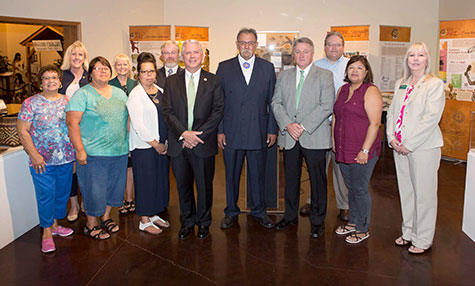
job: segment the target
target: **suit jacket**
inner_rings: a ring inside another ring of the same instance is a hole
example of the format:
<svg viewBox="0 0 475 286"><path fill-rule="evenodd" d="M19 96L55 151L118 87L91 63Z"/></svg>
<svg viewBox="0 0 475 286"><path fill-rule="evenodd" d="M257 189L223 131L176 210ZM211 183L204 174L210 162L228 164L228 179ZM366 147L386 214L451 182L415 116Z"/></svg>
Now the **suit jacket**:
<svg viewBox="0 0 475 286"><path fill-rule="evenodd" d="M223 117L224 101L222 86L217 76L201 69L198 88L193 113L194 117L192 131L204 131L199 137L204 141L204 144L199 144L191 150L198 156L202 158L213 156L217 154L217 136L218 126ZM185 80L185 70L182 69L174 75L167 78L163 100L163 112L165 121L168 127L168 139L169 147L167 152L172 158L180 155L182 151L182 142L180 139L182 133L187 130L188 122L187 99Z"/></svg>
<svg viewBox="0 0 475 286"><path fill-rule="evenodd" d="M249 85L247 85L246 81L241 69L238 57L221 62L218 67L217 74L221 81L224 92L224 116L219 128L219 134L226 134L226 146L233 149L252 150L262 149L267 147L267 134L277 134L278 128L270 105L273 97L276 78L273 64L263 59L256 57Z"/></svg>
<svg viewBox="0 0 475 286"><path fill-rule="evenodd" d="M62 73L62 80L61 85L62 85L58 92L58 93L66 95L66 91L69 86L74 80L75 77L73 73L69 70L63 70ZM88 74L86 70L84 70L81 78L79 82L79 86L82 87L88 84L89 82Z"/></svg>
<svg viewBox="0 0 475 286"><path fill-rule="evenodd" d="M278 142L279 146L289 149L293 148L296 142L285 129L287 125L294 122L302 125L306 129L299 139L300 145L305 148L310 149L326 149L331 148L331 128L326 119L333 113L333 108L335 97L333 78L332 72L312 65L303 85L298 110L296 106L296 68L286 70L280 73L277 80L274 96L272 102L272 108L280 130L280 134Z"/></svg>
<svg viewBox="0 0 475 286"><path fill-rule="evenodd" d="M167 68L163 67L159 69L156 76L156 84L163 89L165 88L166 76L166 69ZM177 73L181 70L184 70L178 66Z"/></svg>
<svg viewBox="0 0 475 286"><path fill-rule="evenodd" d="M415 85L410 95L406 104L401 131L402 139L402 143L409 151L424 150L443 146L443 138L438 124L441 118L445 104L445 94L443 86L443 81L436 77L422 77ZM395 129L396 125L406 93L406 89L403 85L403 78L396 82L394 94L391 105L387 113L387 121L386 126L388 142L391 148L390 142L395 138Z"/></svg>

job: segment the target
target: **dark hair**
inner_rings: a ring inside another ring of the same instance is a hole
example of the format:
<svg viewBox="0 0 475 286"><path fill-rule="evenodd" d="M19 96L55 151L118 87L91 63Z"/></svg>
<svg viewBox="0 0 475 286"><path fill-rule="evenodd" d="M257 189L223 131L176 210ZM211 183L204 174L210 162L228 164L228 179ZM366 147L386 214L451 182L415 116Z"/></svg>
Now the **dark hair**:
<svg viewBox="0 0 475 286"><path fill-rule="evenodd" d="M13 63L14 62L21 60L21 54L17 52L14 57Z"/></svg>
<svg viewBox="0 0 475 286"><path fill-rule="evenodd" d="M245 34L253 34L255 38L256 42L257 40L257 33L255 29L251 28L242 28L238 33L236 39L238 42L239 40L239 36L244 33Z"/></svg>
<svg viewBox="0 0 475 286"><path fill-rule="evenodd" d="M345 71L345 76L344 81L349 83L350 82L351 82L348 76L347 72L350 65L356 62L360 62L364 65L367 72L365 77L363 81L365 83L373 83L373 74L369 62L365 56L359 55L354 55L356 56L352 56L346 66Z"/></svg>
<svg viewBox="0 0 475 286"><path fill-rule="evenodd" d="M332 32L328 32L324 40L324 45L326 45L328 40L331 36L336 36L342 40L342 46L346 45L345 44L344 38L342 34L340 32L336 31L330 31Z"/></svg>
<svg viewBox="0 0 475 286"><path fill-rule="evenodd" d="M103 65L108 67L112 75L112 68L109 62L105 57L99 56L97 57L96 57L90 61L88 71L88 79L90 83L92 80L91 76L96 64L99 62L100 63Z"/></svg>
<svg viewBox="0 0 475 286"><path fill-rule="evenodd" d="M137 59L137 70L138 74L140 74L141 68L141 64L146 63L152 63L154 67L154 70L157 71L157 67L156 60L155 56L152 53L148 52L144 52L140 53Z"/></svg>
<svg viewBox="0 0 475 286"><path fill-rule="evenodd" d="M37 76L40 83L42 81L42 77L45 72L53 72L57 73L59 80L62 81L62 73L60 69L57 66L53 65L46 65L42 67L41 68L38 73L38 76Z"/></svg>

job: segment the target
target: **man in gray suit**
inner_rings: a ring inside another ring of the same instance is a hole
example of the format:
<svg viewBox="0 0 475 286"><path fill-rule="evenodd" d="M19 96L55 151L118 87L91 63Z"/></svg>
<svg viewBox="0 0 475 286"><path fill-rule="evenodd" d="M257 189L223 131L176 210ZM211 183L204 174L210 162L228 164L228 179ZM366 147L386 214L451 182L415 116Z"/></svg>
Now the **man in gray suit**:
<svg viewBox="0 0 475 286"><path fill-rule="evenodd" d="M293 55L297 64L295 68L281 72L278 77L272 102L272 109L280 130L278 145L284 148L284 164L286 185L285 190L285 213L283 219L275 225L275 229L282 229L298 222L299 195L302 159L305 158L309 174L311 186L311 209L310 213L311 229L311 235L315 238L323 235L323 225L326 214L327 196L326 153L331 147L331 126L326 122L328 117L333 112L334 94L333 76L331 72L313 65L314 46L312 41L308 38L303 37L296 40L293 46Z"/></svg>

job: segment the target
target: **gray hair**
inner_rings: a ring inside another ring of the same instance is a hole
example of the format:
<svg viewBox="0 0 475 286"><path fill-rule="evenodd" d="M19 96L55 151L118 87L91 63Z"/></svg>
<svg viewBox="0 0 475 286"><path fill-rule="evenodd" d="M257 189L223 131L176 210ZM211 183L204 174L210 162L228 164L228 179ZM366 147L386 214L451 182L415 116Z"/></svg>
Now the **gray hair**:
<svg viewBox="0 0 475 286"><path fill-rule="evenodd" d="M336 31L330 31L332 32L328 32L324 40L324 44L326 45L329 37L334 36L336 36L338 37L342 40L342 44L344 47L345 43L344 38L342 34L340 32Z"/></svg>
<svg viewBox="0 0 475 286"><path fill-rule="evenodd" d="M238 33L236 38L237 42L239 40L239 36L244 33L245 34L253 34L257 42L257 33L255 29L251 28L242 28Z"/></svg>
<svg viewBox="0 0 475 286"><path fill-rule="evenodd" d="M179 52L179 46L176 42L172 40L167 40L169 41L164 42L161 47L161 53L163 53L163 49L167 46L169 45L176 46L177 48L178 54Z"/></svg>
<svg viewBox="0 0 475 286"><path fill-rule="evenodd" d="M313 53L314 51L314 46L313 41L309 38L305 37L301 37L301 38L296 39L293 45L292 49L292 53L294 53L295 48L297 44L302 43L309 44L311 47Z"/></svg>
<svg viewBox="0 0 475 286"><path fill-rule="evenodd" d="M190 44L198 44L200 49L201 53L203 53L203 49L201 43L199 41L192 39L188 40L187 40L183 42L182 47L181 53L182 57L184 55L185 45Z"/></svg>

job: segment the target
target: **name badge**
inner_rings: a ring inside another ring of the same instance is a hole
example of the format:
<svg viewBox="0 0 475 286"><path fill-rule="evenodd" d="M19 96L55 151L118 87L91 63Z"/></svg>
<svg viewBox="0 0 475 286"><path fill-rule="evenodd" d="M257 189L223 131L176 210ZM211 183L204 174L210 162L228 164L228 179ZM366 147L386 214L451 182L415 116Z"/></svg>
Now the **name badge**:
<svg viewBox="0 0 475 286"><path fill-rule="evenodd" d="M406 89L407 87L407 85L402 85L398 88L401 89Z"/></svg>

